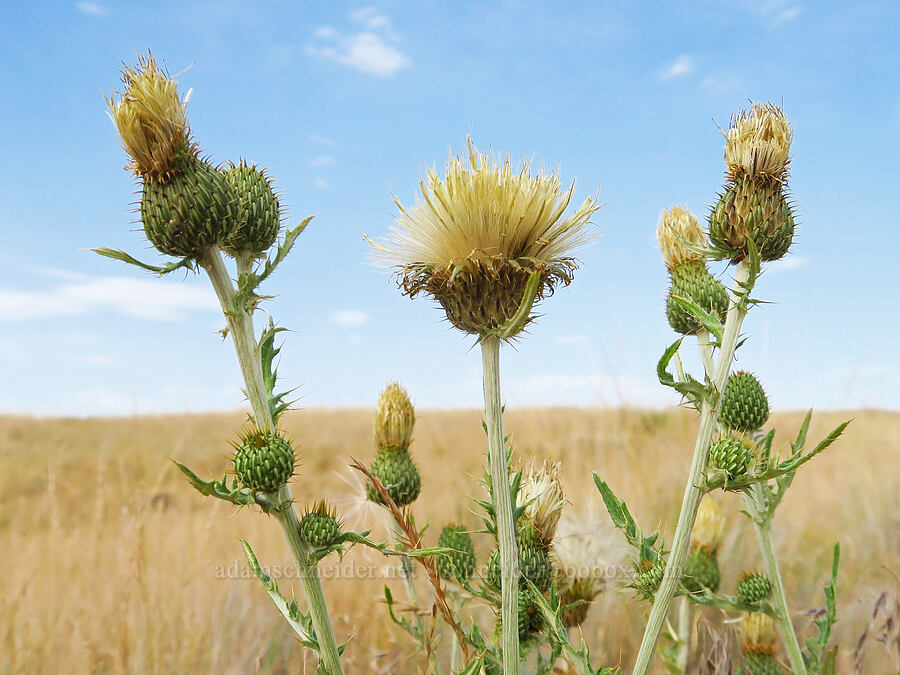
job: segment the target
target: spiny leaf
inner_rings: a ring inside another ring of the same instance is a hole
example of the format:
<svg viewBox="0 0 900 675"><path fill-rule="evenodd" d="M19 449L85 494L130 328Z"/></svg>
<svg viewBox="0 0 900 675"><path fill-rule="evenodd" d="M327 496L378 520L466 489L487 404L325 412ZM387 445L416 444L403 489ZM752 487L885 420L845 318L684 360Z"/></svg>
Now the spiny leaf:
<svg viewBox="0 0 900 675"><path fill-rule="evenodd" d="M145 263L120 250L105 248L90 249L97 254L123 262L157 274L161 276L175 271L181 269L186 269L192 271L196 271L196 263L192 258L186 257L177 262L164 264L166 265L157 266Z"/></svg>

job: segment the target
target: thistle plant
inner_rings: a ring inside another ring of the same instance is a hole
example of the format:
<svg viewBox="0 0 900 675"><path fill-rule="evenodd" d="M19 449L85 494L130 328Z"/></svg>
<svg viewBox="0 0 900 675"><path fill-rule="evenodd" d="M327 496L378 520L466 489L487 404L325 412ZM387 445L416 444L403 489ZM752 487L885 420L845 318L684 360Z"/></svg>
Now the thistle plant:
<svg viewBox="0 0 900 675"><path fill-rule="evenodd" d="M396 200L400 215L385 242L373 243L380 258L396 269L401 290L412 298L423 293L438 301L453 327L476 337L482 348L485 421L489 448L488 463L499 552L503 673L514 675L519 670L519 548L516 535L515 494L510 483L508 457L503 430L499 367L499 345L520 336L533 317L534 304L550 295L556 286L571 283L576 264L575 251L593 237L587 224L598 206L593 198L588 198L574 213L564 215L574 195L574 184L565 191L557 173L533 172L527 162L516 168L508 157L500 158L480 153L469 140L467 153L449 159L444 176L430 168L421 184L421 198L409 209Z"/></svg>
<svg viewBox="0 0 900 675"><path fill-rule="evenodd" d="M804 673L826 646L816 639L804 654L792 624L771 535L773 515L798 468L839 438L847 423L841 424L813 449L805 451L810 412L784 460L771 452L775 431L761 432L769 416L769 402L759 381L749 372L730 373L745 316L758 301L751 296L765 262L781 259L791 246L796 221L787 191L792 131L782 109L770 104L758 104L736 115L725 135L726 184L709 216L709 231L704 234L693 217L679 206L664 212L658 230L660 248L673 280L666 305L668 322L683 336L666 350L656 369L661 383L677 390L700 414L699 430L671 549L665 550L655 534L645 537L623 503L599 477L594 477L614 521L637 551L635 587L652 605L634 671L641 674L649 672L657 643L674 595L683 591L692 602L729 609L761 611L776 620L793 673ZM711 572L705 585L700 585L698 572L708 573L688 549L702 496L716 488L741 493L758 534L766 572L743 579L737 596L717 596ZM684 373L678 353L687 335L696 335L704 370L701 380ZM735 269L726 310L717 281L707 273L706 261L726 260ZM820 637L830 631L830 624L820 627ZM668 371L674 361L676 373Z"/></svg>

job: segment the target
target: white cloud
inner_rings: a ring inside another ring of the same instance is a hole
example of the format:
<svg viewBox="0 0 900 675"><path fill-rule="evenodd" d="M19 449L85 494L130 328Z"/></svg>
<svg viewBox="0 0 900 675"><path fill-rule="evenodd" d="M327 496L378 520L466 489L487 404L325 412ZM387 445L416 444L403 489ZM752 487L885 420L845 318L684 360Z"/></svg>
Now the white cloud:
<svg viewBox="0 0 900 675"><path fill-rule="evenodd" d="M798 256L790 256L767 264L766 269L773 271L792 271L805 266L809 263L809 258Z"/></svg>
<svg viewBox="0 0 900 675"><path fill-rule="evenodd" d="M372 318L370 314L361 310L341 310L331 314L329 320L335 324L344 327L357 327L369 322Z"/></svg>
<svg viewBox="0 0 900 675"><path fill-rule="evenodd" d="M15 322L61 316L74 316L97 312L110 312L145 319L163 321L174 321L184 319L189 310L213 310L219 307L212 289L190 284L161 280L139 279L123 277L100 277L91 280L68 283L44 290L0 290L0 321Z"/></svg>
<svg viewBox="0 0 900 675"><path fill-rule="evenodd" d="M116 362L114 360L106 356L95 354L82 355L78 360L83 363L96 366L107 366L112 365Z"/></svg>
<svg viewBox="0 0 900 675"><path fill-rule="evenodd" d="M313 181L314 186L319 189L325 189L329 187L329 182L325 178L321 177L316 177Z"/></svg>
<svg viewBox="0 0 900 675"><path fill-rule="evenodd" d="M777 13L773 20L775 24L782 24L791 21L799 16L804 9L801 7L790 7Z"/></svg>
<svg viewBox="0 0 900 675"><path fill-rule="evenodd" d="M306 53L330 60L366 73L384 77L392 75L403 68L411 65L412 61L395 46L397 39L391 28L390 19L371 8L364 8L350 12L350 19L362 25L364 31L356 33L343 33L330 26L319 27L313 33L313 43L306 46Z"/></svg>
<svg viewBox="0 0 900 675"><path fill-rule="evenodd" d="M333 156L329 155L318 155L310 159L308 163L310 167L314 167L331 166L336 164L336 160Z"/></svg>
<svg viewBox="0 0 900 675"><path fill-rule="evenodd" d="M80 1L75 3L75 8L82 13L93 16L104 16L108 13L106 8L99 4L87 1Z"/></svg>
<svg viewBox="0 0 900 675"><path fill-rule="evenodd" d="M314 133L310 133L308 137L310 141L316 144L327 147L336 147L338 142L326 136Z"/></svg>
<svg viewBox="0 0 900 675"><path fill-rule="evenodd" d="M668 80L684 76L688 74L694 70L694 63L692 57L686 54L681 54L674 61L661 68L658 72L658 75L661 80Z"/></svg>

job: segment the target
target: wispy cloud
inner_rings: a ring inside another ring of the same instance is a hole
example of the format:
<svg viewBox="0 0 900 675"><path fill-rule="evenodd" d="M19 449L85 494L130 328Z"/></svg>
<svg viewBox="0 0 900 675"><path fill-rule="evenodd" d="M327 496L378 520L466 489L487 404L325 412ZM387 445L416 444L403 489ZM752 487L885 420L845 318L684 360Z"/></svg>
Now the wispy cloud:
<svg viewBox="0 0 900 675"><path fill-rule="evenodd" d="M742 4L753 13L772 26L778 26L792 21L798 17L804 11L804 7L791 0L770 0L766 2L760 2L757 0L745 0Z"/></svg>
<svg viewBox="0 0 900 675"><path fill-rule="evenodd" d="M337 147L337 142L329 137L320 134L314 133L310 133L308 137L310 141L316 144L326 147Z"/></svg>
<svg viewBox="0 0 900 675"><path fill-rule="evenodd" d="M372 317L367 312L360 310L339 310L330 315L329 320L335 324L344 327L358 327L370 321Z"/></svg>
<svg viewBox="0 0 900 675"><path fill-rule="evenodd" d="M312 181L315 188L321 189L325 189L329 187L329 182L325 178L321 177L317 177Z"/></svg>
<svg viewBox="0 0 900 675"><path fill-rule="evenodd" d="M341 32L330 26L318 27L313 34L313 41L305 47L308 54L336 62L368 74L384 77L390 76L402 69L411 65L412 61L396 47L397 37L393 31L390 20L387 16L379 13L373 8L367 7L350 12L350 19L362 27L362 32Z"/></svg>
<svg viewBox="0 0 900 675"><path fill-rule="evenodd" d="M11 322L33 320L62 316L74 316L97 312L110 312L144 319L162 321L177 321L185 318L190 310L213 310L219 307L212 290L203 287L168 281L119 277L101 277L94 279L63 284L46 290L12 290L0 289L0 321Z"/></svg>
<svg viewBox="0 0 900 675"><path fill-rule="evenodd" d="M809 258L798 256L790 256L767 264L767 269L771 271L792 271L805 266L809 263Z"/></svg>
<svg viewBox="0 0 900 675"><path fill-rule="evenodd" d="M691 73L694 69L694 63L692 57L686 53L678 56L675 60L659 69L657 74L659 78L664 81L681 77Z"/></svg>
<svg viewBox="0 0 900 675"><path fill-rule="evenodd" d="M331 166L336 164L336 158L330 155L318 155L310 159L308 163L310 167L314 167Z"/></svg>
<svg viewBox="0 0 900 675"><path fill-rule="evenodd" d="M75 3L75 8L80 12L87 15L96 16L104 16L108 13L107 9L98 3L86 1L80 1Z"/></svg>

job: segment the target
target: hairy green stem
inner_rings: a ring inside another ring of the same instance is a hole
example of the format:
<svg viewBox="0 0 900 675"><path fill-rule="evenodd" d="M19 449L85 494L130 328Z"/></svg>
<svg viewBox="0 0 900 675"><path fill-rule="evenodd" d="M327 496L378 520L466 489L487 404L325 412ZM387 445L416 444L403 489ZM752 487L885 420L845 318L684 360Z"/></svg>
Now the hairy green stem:
<svg viewBox="0 0 900 675"><path fill-rule="evenodd" d="M693 627L693 606L689 598L685 597L679 598L677 631L679 641L677 647L677 658L676 663L681 673L688 673L687 668L690 654L691 642Z"/></svg>
<svg viewBox="0 0 900 675"><path fill-rule="evenodd" d="M655 595L650 615L645 630L633 672L637 675L645 675L649 672L655 653L655 648L671 602L677 589L703 490L701 486L702 476L707 463L710 445L717 421L719 404L718 400L712 401L707 396L702 403L700 425L696 441L689 475L669 556L661 584ZM740 288L749 278L749 267L747 261L741 261L737 266L735 277L736 289L732 291L721 346L712 381L715 392L721 393L728 378L742 323L747 311L747 306L739 296L746 291Z"/></svg>
<svg viewBox="0 0 900 675"><path fill-rule="evenodd" d="M485 417L489 447L489 464L492 488L492 495L496 518L501 570L501 630L503 671L504 675L517 675L519 667L518 606L519 566L513 507L510 491L509 472L503 432L499 374L499 359L500 339L495 336L484 336L481 341L483 368L483 385L485 405Z"/></svg>
<svg viewBox="0 0 900 675"><path fill-rule="evenodd" d="M216 248L210 248L199 262L207 272L222 307L233 342L245 384L246 394L250 403L254 421L260 429L273 430L275 426L267 400L258 345L255 338L251 310L238 306L235 290L220 253ZM299 523L289 487L285 485L277 494L277 504L288 504L286 508L276 510L275 514L285 534L295 559L307 599L308 606L319 647L319 653L329 675L343 675L343 670L319 575L317 562L299 536ZM250 260L240 259L239 272L249 271Z"/></svg>

